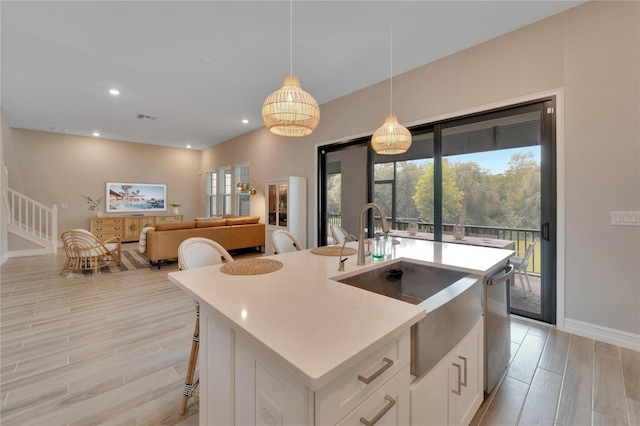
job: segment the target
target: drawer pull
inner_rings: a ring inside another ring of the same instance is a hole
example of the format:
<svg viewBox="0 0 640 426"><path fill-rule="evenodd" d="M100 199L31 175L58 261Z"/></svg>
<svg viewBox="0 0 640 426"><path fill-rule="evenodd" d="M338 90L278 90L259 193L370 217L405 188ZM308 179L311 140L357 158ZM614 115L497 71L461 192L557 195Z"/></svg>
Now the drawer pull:
<svg viewBox="0 0 640 426"><path fill-rule="evenodd" d="M459 364L453 363L453 367L454 365L458 370L458 375L457 392L456 390L452 390L453 393L457 395L461 395L461 384L462 368Z"/></svg>
<svg viewBox="0 0 640 426"><path fill-rule="evenodd" d="M363 377L362 375L358 375L358 379L362 382L366 384L370 383L378 377L388 369L394 364L394 361L384 356L383 361L386 364L370 376L368 377Z"/></svg>
<svg viewBox="0 0 640 426"><path fill-rule="evenodd" d="M396 400L390 396L386 395L384 400L388 401L387 405L372 419L370 421L363 417L360 418L360 422L366 426L373 426L396 404Z"/></svg>
<svg viewBox="0 0 640 426"><path fill-rule="evenodd" d="M467 359L466 357L458 356L458 358L462 359L464 363L464 374L463 376L464 378L462 382L462 386L467 387Z"/></svg>

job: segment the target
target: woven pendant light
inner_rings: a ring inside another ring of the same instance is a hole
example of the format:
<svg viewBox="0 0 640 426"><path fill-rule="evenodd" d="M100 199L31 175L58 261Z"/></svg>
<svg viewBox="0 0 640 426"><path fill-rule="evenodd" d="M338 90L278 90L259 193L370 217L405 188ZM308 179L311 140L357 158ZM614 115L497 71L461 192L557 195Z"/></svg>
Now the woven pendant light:
<svg viewBox="0 0 640 426"><path fill-rule="evenodd" d="M412 144L412 137L410 131L399 123L396 116L392 114L393 92L392 86L393 74L392 68L393 44L393 39L392 18L391 21L391 51L390 58L391 67L390 80L390 115L387 116L383 125L375 131L372 137L371 142L372 149L378 154L387 155L401 154L406 152Z"/></svg>
<svg viewBox="0 0 640 426"><path fill-rule="evenodd" d="M398 123L397 117L394 115L387 116L383 125L375 131L372 137L371 142L372 147L377 154L389 155L405 153L408 150L412 143L412 136L409 130L405 127Z"/></svg>
<svg viewBox="0 0 640 426"><path fill-rule="evenodd" d="M262 109L262 116L264 124L272 133L283 136L296 137L306 136L312 133L319 123L320 111L316 100L310 95L302 89L296 76L291 75L285 78L284 83L281 88L268 96L264 102Z"/></svg>
<svg viewBox="0 0 640 426"><path fill-rule="evenodd" d="M280 89L269 95L263 103L262 112L263 123L271 132L277 135L292 137L299 137L306 136L312 133L319 123L320 115L319 107L315 99L301 88L298 78L293 75L293 0L290 0L290 56L291 72L289 76L285 78L284 83Z"/></svg>

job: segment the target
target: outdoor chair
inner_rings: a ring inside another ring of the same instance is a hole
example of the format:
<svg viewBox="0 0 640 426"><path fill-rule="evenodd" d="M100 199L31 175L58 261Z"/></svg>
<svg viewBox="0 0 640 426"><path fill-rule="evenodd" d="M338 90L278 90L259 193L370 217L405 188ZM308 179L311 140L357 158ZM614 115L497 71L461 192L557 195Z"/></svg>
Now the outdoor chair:
<svg viewBox="0 0 640 426"><path fill-rule="evenodd" d="M178 265L181 270L187 270L224 263L222 261L232 262L233 258L221 245L214 241L206 238L197 237L187 239L181 243L178 249ZM185 414L191 406L199 404L199 392L195 390L199 383L199 379L194 381L195 371L198 356L199 346L199 329L200 307L198 302L194 300L196 308L196 318L190 356L187 368L185 383L182 399L181 410L181 414ZM189 403L190 398L194 399Z"/></svg>
<svg viewBox="0 0 640 426"><path fill-rule="evenodd" d="M90 232L84 229L75 229L73 230L64 232L61 236L63 246L66 256L66 261L62 269L61 274L67 270L74 271L91 270L96 274L100 268L110 265L121 263L121 243L120 238L116 237L111 238L103 242L98 239Z"/></svg>
<svg viewBox="0 0 640 426"><path fill-rule="evenodd" d="M298 240L296 237L287 231L283 230L276 230L271 234L271 239L275 254L279 254L297 251L304 249Z"/></svg>
<svg viewBox="0 0 640 426"><path fill-rule="evenodd" d="M526 249L522 257L515 256L510 258L510 262L518 273L521 286L523 292L526 297L526 292L522 275L524 275L526 279L529 291L530 292L532 291L527 269L529 262L530 257L535 247L536 241L534 240ZM523 253L518 251L517 254L521 254Z"/></svg>

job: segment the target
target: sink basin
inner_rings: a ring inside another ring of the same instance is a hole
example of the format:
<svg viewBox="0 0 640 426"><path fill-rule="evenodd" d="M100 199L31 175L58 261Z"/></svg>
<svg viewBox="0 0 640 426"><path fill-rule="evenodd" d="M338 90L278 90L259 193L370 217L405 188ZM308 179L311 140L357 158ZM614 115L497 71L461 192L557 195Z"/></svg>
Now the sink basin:
<svg viewBox="0 0 640 426"><path fill-rule="evenodd" d="M466 273L403 261L338 280L340 282L413 304L418 305L451 285L467 275Z"/></svg>
<svg viewBox="0 0 640 426"><path fill-rule="evenodd" d="M399 261L380 266L380 267L350 276L335 278L339 282L425 308L427 316L411 327L411 374L419 378L430 370L470 331L482 314L482 279L462 272L405 261Z"/></svg>

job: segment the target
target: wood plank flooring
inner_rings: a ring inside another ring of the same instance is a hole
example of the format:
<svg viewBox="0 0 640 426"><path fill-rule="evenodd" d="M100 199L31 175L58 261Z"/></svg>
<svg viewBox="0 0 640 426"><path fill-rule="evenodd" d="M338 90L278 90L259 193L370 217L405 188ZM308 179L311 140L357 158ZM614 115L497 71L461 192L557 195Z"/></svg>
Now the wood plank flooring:
<svg viewBox="0 0 640 426"><path fill-rule="evenodd" d="M178 269L175 263L163 264L162 269L151 268L85 277L79 274L59 275L65 254L9 259L0 268L0 422L4 425L184 425L198 425L197 408L193 408L184 416L178 415L196 310L191 299L167 280L166 273ZM473 425L637 425L640 418L640 353L525 322L512 321L512 359L510 368L501 385L484 403L473 421Z"/></svg>
<svg viewBox="0 0 640 426"><path fill-rule="evenodd" d="M500 386L486 399L473 420L472 425L490 426L495 425L534 425L567 426L610 425L639 425L640 391L640 353L635 351L563 332L537 324L511 319L512 352L510 365Z"/></svg>

